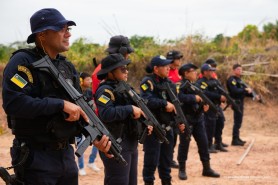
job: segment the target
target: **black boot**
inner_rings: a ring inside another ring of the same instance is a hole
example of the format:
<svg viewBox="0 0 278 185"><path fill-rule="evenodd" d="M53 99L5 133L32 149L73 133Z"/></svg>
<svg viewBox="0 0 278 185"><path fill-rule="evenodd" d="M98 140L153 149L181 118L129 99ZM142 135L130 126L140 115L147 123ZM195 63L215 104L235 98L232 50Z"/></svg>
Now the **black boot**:
<svg viewBox="0 0 278 185"><path fill-rule="evenodd" d="M222 142L221 142L223 147L228 147L229 145Z"/></svg>
<svg viewBox="0 0 278 185"><path fill-rule="evenodd" d="M208 149L209 153L217 153L217 149L216 151L215 148L213 144L210 144Z"/></svg>
<svg viewBox="0 0 278 185"><path fill-rule="evenodd" d="M220 174L219 174L212 169L211 169L210 165L210 161L204 161L206 162L202 162L203 166L203 171L202 175L205 176L209 177L213 177L217 178L220 177Z"/></svg>
<svg viewBox="0 0 278 185"><path fill-rule="evenodd" d="M173 160L171 162L171 168L177 168L175 169L179 168L179 166L177 162Z"/></svg>
<svg viewBox="0 0 278 185"><path fill-rule="evenodd" d="M185 162L179 162L179 174L178 175L180 180L187 180L186 167L186 166Z"/></svg>
<svg viewBox="0 0 278 185"><path fill-rule="evenodd" d="M162 184L163 185L173 185L171 183L171 179L166 179L168 180L161 180Z"/></svg>
<svg viewBox="0 0 278 185"><path fill-rule="evenodd" d="M223 147L222 142L217 142L215 145L215 149L220 151L223 152L228 152L228 150Z"/></svg>
<svg viewBox="0 0 278 185"><path fill-rule="evenodd" d="M143 184L148 185L154 185L154 183L152 182L146 182Z"/></svg>
<svg viewBox="0 0 278 185"><path fill-rule="evenodd" d="M242 140L239 136L238 139L238 140L243 143L244 143L245 145L246 141Z"/></svg>
<svg viewBox="0 0 278 185"><path fill-rule="evenodd" d="M231 145L236 146L244 146L245 143L240 141L238 136L234 136L232 141Z"/></svg>

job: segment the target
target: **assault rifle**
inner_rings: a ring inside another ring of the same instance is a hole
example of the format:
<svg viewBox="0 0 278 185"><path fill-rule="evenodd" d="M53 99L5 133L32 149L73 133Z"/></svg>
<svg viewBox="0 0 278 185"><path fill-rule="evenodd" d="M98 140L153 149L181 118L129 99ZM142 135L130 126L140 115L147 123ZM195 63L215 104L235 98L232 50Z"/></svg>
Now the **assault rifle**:
<svg viewBox="0 0 278 185"><path fill-rule="evenodd" d="M227 105L224 107L223 111L224 111L231 105L234 110L240 113L242 113L238 105L235 101L235 100L231 98L231 97L228 93L222 86L218 81L215 81L215 87L219 90L222 95L226 97L227 101Z"/></svg>
<svg viewBox="0 0 278 185"><path fill-rule="evenodd" d="M84 153L88 146L92 144L95 139L100 139L104 135L108 136L111 142L111 146L109 152L114 155L115 160L126 166L127 163L121 154L122 149L121 147L114 138L95 113L92 108L93 103L91 99L88 103L86 97L81 94L69 83L66 80L63 76L53 64L51 60L47 54L46 56L32 64L32 67L48 73L52 76L54 80L58 82L64 89L73 101L85 112L89 119L89 124L83 128L82 133L86 138L80 145L75 153L79 157Z"/></svg>
<svg viewBox="0 0 278 185"><path fill-rule="evenodd" d="M0 176L6 184L7 185L15 185L16 183L16 179L15 175L10 175L7 170L6 168L0 167Z"/></svg>
<svg viewBox="0 0 278 185"><path fill-rule="evenodd" d="M254 91L255 90L251 88L252 90L251 94L252 92L252 96L253 102L255 100L258 94ZM241 81L240 83L243 87L248 88L250 88L250 85L249 87L245 82ZM258 102L264 104L265 103L261 95L259 95L259 97Z"/></svg>
<svg viewBox="0 0 278 185"><path fill-rule="evenodd" d="M189 82L190 81L187 81L181 85L180 88L180 89L184 87L189 88L194 91L194 92L202 98L203 102L203 104L205 104L209 105L209 110L210 108L213 112L217 114L218 112L218 110L215 104L204 94L202 90L197 87Z"/></svg>
<svg viewBox="0 0 278 185"><path fill-rule="evenodd" d="M185 131L186 139L189 140L190 140L191 134L191 128L188 123L184 115L183 111L181 107L181 104L177 97L172 90L169 83L166 82L165 84L166 86L166 90L168 95L171 100L171 101L175 107L176 111L176 115L175 113L174 117L176 125L183 124L185 124Z"/></svg>
<svg viewBox="0 0 278 185"><path fill-rule="evenodd" d="M120 81L117 86L115 90L120 93L126 93L132 100L135 103L141 108L144 113L146 117L145 119L143 116L141 116L140 121L142 121L147 127L148 125L152 126L154 131L157 136L158 140L162 143L165 142L168 144L170 143L166 137L166 133L155 117L146 105L146 103L130 86L124 81ZM148 128L145 128L141 137L139 141L139 143L144 143L145 140L148 132Z"/></svg>

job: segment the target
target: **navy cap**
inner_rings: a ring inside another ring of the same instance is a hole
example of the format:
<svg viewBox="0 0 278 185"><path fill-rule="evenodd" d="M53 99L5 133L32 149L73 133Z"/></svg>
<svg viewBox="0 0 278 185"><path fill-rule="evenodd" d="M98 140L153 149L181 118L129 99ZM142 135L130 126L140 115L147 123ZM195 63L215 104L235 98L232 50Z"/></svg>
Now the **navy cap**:
<svg viewBox="0 0 278 185"><path fill-rule="evenodd" d="M166 58L172 60L179 59L183 57L183 54L180 52L175 50L171 50L173 51L169 51L166 55Z"/></svg>
<svg viewBox="0 0 278 185"><path fill-rule="evenodd" d="M184 72L190 70L191 68L196 69L197 69L199 68L195 65L191 63L187 63L187 64L182 65L179 70L178 72L180 76L183 76Z"/></svg>
<svg viewBox="0 0 278 185"><path fill-rule="evenodd" d="M27 43L31 43L35 41L35 34L46 30L50 30L59 31L66 25L70 26L75 25L76 27L76 23L75 22L70 20L66 20L62 14L57 10L53 8L44 8L46 9L42 9L34 13L30 19L30 22L32 34L28 36L27 41Z"/></svg>
<svg viewBox="0 0 278 185"><path fill-rule="evenodd" d="M126 65L130 63L131 62L130 60L126 60L121 54L117 53L115 54L111 54L104 58L101 62L101 70L97 73L97 77L100 81L101 80L105 78L107 73L117 68L118 67Z"/></svg>
<svg viewBox="0 0 278 185"><path fill-rule="evenodd" d="M130 53L134 52L134 50L130 45L130 43L128 37L122 36L123 35L119 35L111 37L109 43L109 47L104 51L106 51L110 54L117 53L126 53L130 54ZM121 52L120 49L121 47L125 49L126 50L125 52Z"/></svg>
<svg viewBox="0 0 278 185"><path fill-rule="evenodd" d="M166 59L163 55L158 55L154 57L153 57L151 61L151 65L152 67L157 66L164 66L169 64L173 61L171 60Z"/></svg>
<svg viewBox="0 0 278 185"><path fill-rule="evenodd" d="M217 65L216 61L214 59L210 58L211 59L207 59L205 62L206 64L210 64L211 66L216 67Z"/></svg>
<svg viewBox="0 0 278 185"><path fill-rule="evenodd" d="M213 71L217 70L214 68L209 64L205 64L207 63L203 64L201 68L201 72L206 71Z"/></svg>

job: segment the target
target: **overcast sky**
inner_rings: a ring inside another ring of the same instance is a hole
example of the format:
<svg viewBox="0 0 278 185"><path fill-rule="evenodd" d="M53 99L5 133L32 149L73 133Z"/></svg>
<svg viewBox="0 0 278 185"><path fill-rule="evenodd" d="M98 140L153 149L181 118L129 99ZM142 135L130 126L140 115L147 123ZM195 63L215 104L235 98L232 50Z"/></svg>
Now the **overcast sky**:
<svg viewBox="0 0 278 185"><path fill-rule="evenodd" d="M17 41L24 41L31 32L29 20L33 13L38 10L44 8L56 8L68 19L76 22L77 26L73 28L71 41L81 37L85 37L91 42L102 44L107 44L111 35L117 35L121 34L129 37L136 34L142 36L153 36L161 40L166 39L174 39L191 34L200 33L209 37L213 37L218 34L222 33L227 36L233 36L242 30L246 24L252 24L257 25L262 31L262 25L270 22L274 23L278 18L278 0L43 0L1 0L0 5L0 20L1 24L0 35L0 44L8 44Z"/></svg>

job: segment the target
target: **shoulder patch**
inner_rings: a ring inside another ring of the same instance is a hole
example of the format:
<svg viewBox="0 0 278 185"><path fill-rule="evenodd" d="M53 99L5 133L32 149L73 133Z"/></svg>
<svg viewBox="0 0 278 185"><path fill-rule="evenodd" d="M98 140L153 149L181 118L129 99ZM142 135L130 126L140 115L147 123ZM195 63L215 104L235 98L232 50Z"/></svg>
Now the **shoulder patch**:
<svg viewBox="0 0 278 185"><path fill-rule="evenodd" d="M25 87L28 82L22 77L20 75L16 74L11 78L11 81L17 85L18 87L23 88Z"/></svg>
<svg viewBox="0 0 278 185"><path fill-rule="evenodd" d="M200 87L202 88L200 89L206 89L206 86L202 84Z"/></svg>
<svg viewBox="0 0 278 185"><path fill-rule="evenodd" d="M141 85L142 90L145 91L149 88L147 84L145 83Z"/></svg>
<svg viewBox="0 0 278 185"><path fill-rule="evenodd" d="M30 71L27 67L19 65L18 66L18 71L20 71L26 74L28 78L28 81L31 83L33 83L33 77Z"/></svg>
<svg viewBox="0 0 278 185"><path fill-rule="evenodd" d="M181 83L182 82L177 82L176 85L176 89L178 94L180 89Z"/></svg>
<svg viewBox="0 0 278 185"><path fill-rule="evenodd" d="M104 104L105 104L110 101L110 98L106 97L108 96L102 95L101 95L98 100L99 101L103 103Z"/></svg>
<svg viewBox="0 0 278 185"><path fill-rule="evenodd" d="M112 101L115 101L115 97L112 91L108 89L105 89L104 92L108 93L110 96Z"/></svg>
<svg viewBox="0 0 278 185"><path fill-rule="evenodd" d="M206 88L208 85L206 82L202 82L202 86L203 84Z"/></svg>
<svg viewBox="0 0 278 185"><path fill-rule="evenodd" d="M152 84L151 80L147 80L147 82L150 86L151 90L153 90L153 82Z"/></svg>
<svg viewBox="0 0 278 185"><path fill-rule="evenodd" d="M236 83L236 80L232 80L231 84L232 82L232 85L236 85L237 81Z"/></svg>
<svg viewBox="0 0 278 185"><path fill-rule="evenodd" d="M143 91L145 91L149 89L152 91L153 89L153 84L151 80L148 80L142 84L140 85L142 86L140 86Z"/></svg>

